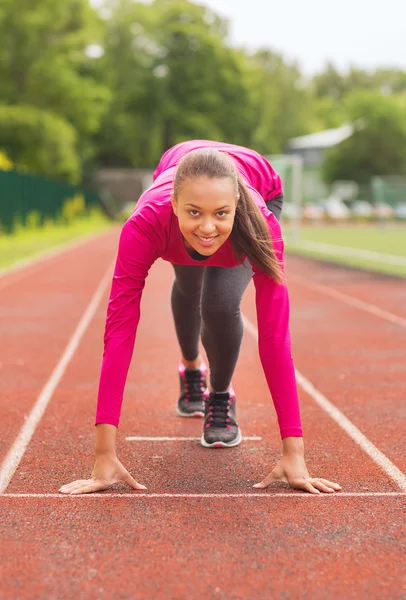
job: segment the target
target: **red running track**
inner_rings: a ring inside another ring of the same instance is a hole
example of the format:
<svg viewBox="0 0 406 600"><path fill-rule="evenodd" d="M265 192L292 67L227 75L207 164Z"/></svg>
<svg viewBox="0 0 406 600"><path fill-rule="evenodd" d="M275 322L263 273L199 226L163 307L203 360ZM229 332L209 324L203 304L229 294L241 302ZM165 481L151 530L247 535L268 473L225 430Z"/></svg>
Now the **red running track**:
<svg viewBox="0 0 406 600"><path fill-rule="evenodd" d="M208 598L229 600L258 598L402 598L405 592L401 555L405 498L393 477L379 466L306 392L299 391L309 472L340 482L344 492L332 495L312 496L280 484L261 492L251 487L271 470L279 458L281 445L274 411L258 358L254 336L247 330L234 380L238 402L238 415L243 435L261 437L229 450L206 450L196 441L126 441L129 436L200 437L202 420L182 419L176 415L178 350L168 302L172 273L171 266L159 261L152 269L143 297L142 315L119 428L118 455L134 476L149 489L143 494L120 485L101 495L69 497L56 494L62 483L90 476L93 456L95 402L108 288L44 413L4 495L0 496L3 517L1 521L2 598ZM299 275L309 283L321 283L400 315L406 282L377 275L366 275L304 259L287 258L292 308L291 328L296 366L370 441L396 467L404 470L404 354L406 329L350 306L297 282ZM0 301L2 454L7 454L49 377L116 252L117 231L113 231L85 245L43 262L40 269L27 268L23 275L2 288ZM243 302L244 315L255 325L254 289L250 285Z"/></svg>

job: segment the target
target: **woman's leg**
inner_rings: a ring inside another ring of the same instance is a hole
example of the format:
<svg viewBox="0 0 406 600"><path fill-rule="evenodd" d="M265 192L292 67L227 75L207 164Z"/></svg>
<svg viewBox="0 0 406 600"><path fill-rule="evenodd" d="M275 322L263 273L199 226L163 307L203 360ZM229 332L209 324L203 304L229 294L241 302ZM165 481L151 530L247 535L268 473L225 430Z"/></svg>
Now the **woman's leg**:
<svg viewBox="0 0 406 600"><path fill-rule="evenodd" d="M204 270L204 266L195 266L173 265L175 272L175 279L173 283L171 295L171 303L176 332L183 358L187 361L194 361L199 355L199 341L201 325L200 302Z"/></svg>
<svg viewBox="0 0 406 600"><path fill-rule="evenodd" d="M247 260L244 264L233 268L207 267L204 273L201 305L202 325L202 342L208 357L210 369L210 383L213 390L220 392L228 390L235 368L243 335L243 324L240 309L241 299L253 275L252 268Z"/></svg>
<svg viewBox="0 0 406 600"><path fill-rule="evenodd" d="M187 266L173 265L175 270L175 279L172 287L171 302L176 331L182 354L182 359L179 364L180 392L177 407L177 413L183 417L204 417L205 404L203 394L207 385L206 376L206 367L199 354L199 343L201 322L200 309L200 300L204 267L196 266Z"/></svg>

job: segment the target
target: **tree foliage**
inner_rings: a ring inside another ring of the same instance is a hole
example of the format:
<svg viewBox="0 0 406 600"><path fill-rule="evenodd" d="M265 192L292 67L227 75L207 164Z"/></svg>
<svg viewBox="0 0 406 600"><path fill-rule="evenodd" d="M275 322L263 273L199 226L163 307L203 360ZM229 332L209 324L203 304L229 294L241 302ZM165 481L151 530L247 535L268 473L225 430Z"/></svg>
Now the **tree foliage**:
<svg viewBox="0 0 406 600"><path fill-rule="evenodd" d="M356 132L349 138L329 152L323 166L325 180L330 183L339 179L349 179L362 183L367 183L373 175L406 175L406 98L383 96L375 91L367 92L356 91L345 97L345 108L350 119L356 126Z"/></svg>
<svg viewBox="0 0 406 600"><path fill-rule="evenodd" d="M60 178L72 183L78 183L80 179L80 166L76 149L77 134L73 126L61 118L47 111L24 105L16 105L14 106L0 106L0 147L7 150L7 154L14 164L20 168L47 176Z"/></svg>
<svg viewBox="0 0 406 600"><path fill-rule="evenodd" d="M189 138L208 138L250 146L265 154L282 153L291 137L339 126L344 122L364 119L366 126L331 153L325 170L327 179L338 176L365 178L377 170L381 173L403 169L403 99L406 94L406 73L398 69L379 69L372 73L354 67L344 74L330 64L310 80L306 80L297 65L287 60L270 45L253 53L230 45L228 38L229 22L201 3L190 0L154 0L148 3L134 0L106 0L102 9L96 11L87 0L0 0L0 104L12 117L10 126L3 125L4 151L20 166L71 178L86 177L99 166L154 167L162 154L169 146ZM25 142L21 133L25 126L29 133ZM55 144L57 148L55 158L48 149ZM66 146L65 151L60 147L58 136ZM38 123L46 123L42 133ZM10 133L14 127L16 139Z"/></svg>

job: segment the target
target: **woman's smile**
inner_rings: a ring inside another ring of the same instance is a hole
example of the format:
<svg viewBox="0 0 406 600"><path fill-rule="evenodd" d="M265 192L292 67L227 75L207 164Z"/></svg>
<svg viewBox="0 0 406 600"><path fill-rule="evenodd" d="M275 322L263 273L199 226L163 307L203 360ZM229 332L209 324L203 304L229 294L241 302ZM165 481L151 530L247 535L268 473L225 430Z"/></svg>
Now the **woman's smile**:
<svg viewBox="0 0 406 600"><path fill-rule="evenodd" d="M209 247L213 245L218 235L207 237L209 236L203 236L196 234L194 234L200 244L204 247Z"/></svg>

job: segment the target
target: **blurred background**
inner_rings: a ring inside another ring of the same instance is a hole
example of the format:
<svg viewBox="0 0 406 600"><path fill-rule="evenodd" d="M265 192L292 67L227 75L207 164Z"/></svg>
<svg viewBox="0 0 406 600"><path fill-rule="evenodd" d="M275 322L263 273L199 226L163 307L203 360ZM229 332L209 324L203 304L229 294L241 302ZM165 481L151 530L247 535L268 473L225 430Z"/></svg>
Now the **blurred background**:
<svg viewBox="0 0 406 600"><path fill-rule="evenodd" d="M320 0L274 2L270 0L253 0L249 2L165 0L147 2L123 0L0 0L0 268L69 240L110 227L112 220L122 220L132 211L139 195L150 183L153 170L166 148L186 139L203 138L250 146L267 157L283 177L286 200L283 221L288 250L400 275L406 275L406 44L404 32L406 8L402 0L388 0L379 9L366 0L344 0L334 7Z"/></svg>

